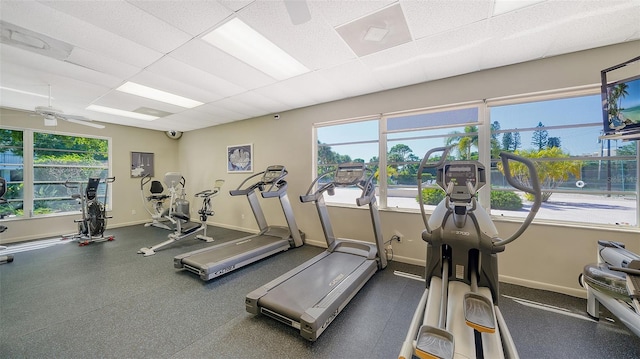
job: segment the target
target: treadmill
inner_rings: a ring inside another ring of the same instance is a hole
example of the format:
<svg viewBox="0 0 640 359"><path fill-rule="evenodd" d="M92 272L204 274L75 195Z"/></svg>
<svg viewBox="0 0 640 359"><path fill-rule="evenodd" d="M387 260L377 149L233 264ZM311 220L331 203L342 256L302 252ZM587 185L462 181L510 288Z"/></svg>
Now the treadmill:
<svg viewBox="0 0 640 359"><path fill-rule="evenodd" d="M229 191L231 196L246 196L259 227L259 233L227 242L182 254L174 257L174 268L182 268L199 275L202 280L207 281L269 256L304 244L304 233L298 229L290 202L287 195L287 183L284 179L288 173L285 167L281 165L271 165L266 170L249 177L242 182L237 189ZM288 226L268 226L257 196L256 190L260 191L263 198L279 198ZM261 175L260 180L242 189L248 181Z"/></svg>
<svg viewBox="0 0 640 359"><path fill-rule="evenodd" d="M327 173L315 179L306 194L300 197L302 202L314 202L316 206L327 243L327 250L247 295L245 303L247 311L253 314L263 314L300 330L300 334L309 341L315 341L357 293L376 272L386 267L387 261L383 254L383 242L373 180L373 171L367 169L363 163L344 163L338 165L337 171ZM335 187L350 187L355 185L363 190L356 202L358 206L369 205L375 243L346 239L339 239L334 236L323 194L334 195ZM315 192L311 193L317 182L319 187ZM329 182L320 185L322 179ZM372 174L367 178L367 171Z"/></svg>

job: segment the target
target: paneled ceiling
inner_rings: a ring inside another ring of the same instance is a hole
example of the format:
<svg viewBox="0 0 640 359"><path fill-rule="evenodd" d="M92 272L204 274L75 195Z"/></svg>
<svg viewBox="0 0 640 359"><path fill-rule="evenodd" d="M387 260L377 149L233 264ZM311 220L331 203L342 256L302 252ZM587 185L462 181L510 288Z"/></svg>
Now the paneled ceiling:
<svg viewBox="0 0 640 359"><path fill-rule="evenodd" d="M0 106L29 111L48 104L69 114L82 116L106 125L117 124L157 130L187 131L443 78L598 47L640 39L640 0L499 1L491 0L410 0L388 1L271 0L55 1L23 1L1 0L0 7L3 37L0 46ZM203 36L233 18L239 18L308 68L309 72L282 80L277 80L203 40ZM128 81L192 99L204 103L190 109L129 94L115 90ZM164 116L150 122L88 110L90 104L137 112L158 113ZM373 38L362 39L371 26L367 20L376 21ZM311 15L305 18L289 5L300 6Z"/></svg>

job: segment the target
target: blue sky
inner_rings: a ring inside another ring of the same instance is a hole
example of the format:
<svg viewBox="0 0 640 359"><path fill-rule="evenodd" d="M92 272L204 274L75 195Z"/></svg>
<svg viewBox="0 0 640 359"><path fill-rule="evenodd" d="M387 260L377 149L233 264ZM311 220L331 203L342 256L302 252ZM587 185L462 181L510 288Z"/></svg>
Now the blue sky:
<svg viewBox="0 0 640 359"><path fill-rule="evenodd" d="M567 151L572 155L582 155L599 153L601 149L601 144L597 137L601 135L602 125L601 99L600 94L596 95L565 99L553 100L522 104L491 107L491 122L498 121L502 130L536 127L540 121L545 127L578 124L598 124L592 127L548 130L548 137L559 137L563 150ZM376 139L378 134L377 121L366 122L318 128L318 139L323 143L335 143L361 141ZM362 158L368 161L372 156L377 156L377 144L332 146L332 150L342 154L349 154L352 159ZM407 144L418 157L422 157L430 148L444 145L444 138L409 140L403 140L396 142L389 142L389 147L399 143ZM521 149L527 149L533 148L531 141L532 132L521 132ZM449 129L430 131L409 132L401 136L417 136L438 133L451 133L454 129ZM627 145L621 141L611 141L611 147ZM462 131L462 127L456 130Z"/></svg>

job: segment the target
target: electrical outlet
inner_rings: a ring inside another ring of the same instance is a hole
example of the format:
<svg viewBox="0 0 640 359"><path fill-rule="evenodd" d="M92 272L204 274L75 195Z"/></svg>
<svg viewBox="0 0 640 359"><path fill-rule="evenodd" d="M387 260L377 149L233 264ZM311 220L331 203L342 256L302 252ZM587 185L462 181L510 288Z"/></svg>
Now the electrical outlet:
<svg viewBox="0 0 640 359"><path fill-rule="evenodd" d="M401 232L400 232L397 230L394 231L394 236L398 237L397 238L398 243L399 241L400 243L404 236Z"/></svg>
<svg viewBox="0 0 640 359"><path fill-rule="evenodd" d="M135 209L134 208L131 212L132 215L136 215L137 213Z"/></svg>
<svg viewBox="0 0 640 359"><path fill-rule="evenodd" d="M243 212L241 215L241 219L243 219L244 221L245 217L244 213Z"/></svg>

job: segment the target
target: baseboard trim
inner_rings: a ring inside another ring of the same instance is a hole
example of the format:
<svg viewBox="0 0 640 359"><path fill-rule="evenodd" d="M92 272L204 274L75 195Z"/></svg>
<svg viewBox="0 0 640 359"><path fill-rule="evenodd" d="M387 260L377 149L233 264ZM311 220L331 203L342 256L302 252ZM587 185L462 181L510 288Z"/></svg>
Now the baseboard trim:
<svg viewBox="0 0 640 359"><path fill-rule="evenodd" d="M499 275L499 280L506 283L518 285L529 288L538 289L569 295L575 297L586 299L587 295L586 290L567 287L546 283L535 281L519 278L509 276Z"/></svg>

